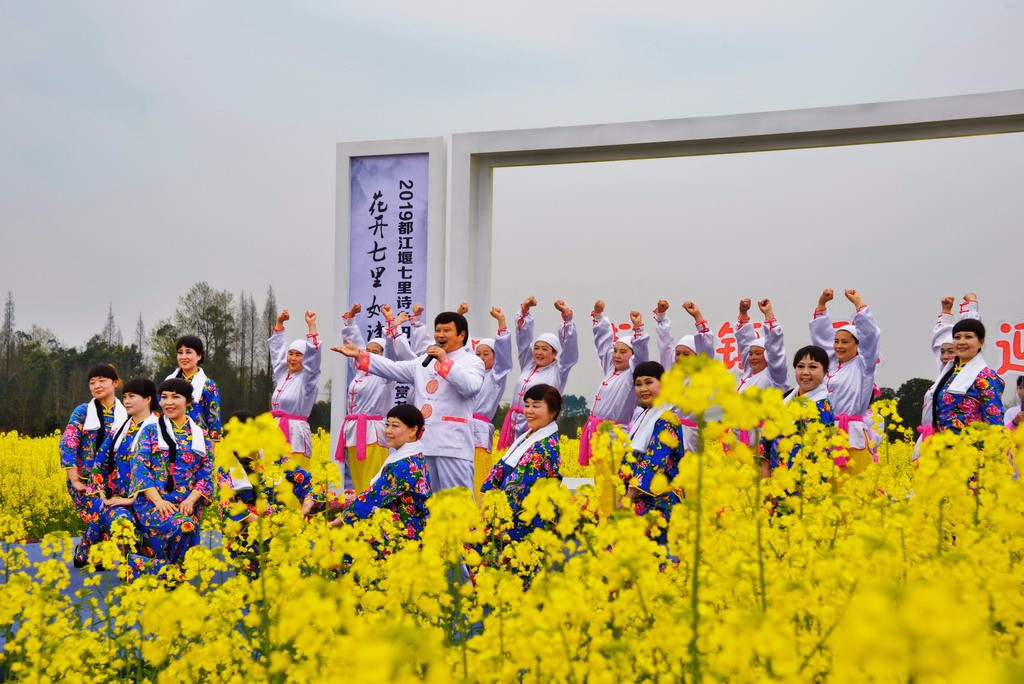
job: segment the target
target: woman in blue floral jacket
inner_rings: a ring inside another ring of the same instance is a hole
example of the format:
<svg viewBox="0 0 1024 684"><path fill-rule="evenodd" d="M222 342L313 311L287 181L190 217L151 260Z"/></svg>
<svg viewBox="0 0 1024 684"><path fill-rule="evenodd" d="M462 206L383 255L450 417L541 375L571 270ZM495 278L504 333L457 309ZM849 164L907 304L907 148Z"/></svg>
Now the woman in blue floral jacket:
<svg viewBox="0 0 1024 684"><path fill-rule="evenodd" d="M369 487L348 504L340 517L331 522L332 526L354 523L359 520L370 518L376 510L383 508L389 510L408 539L418 539L425 525L428 514L427 502L432 494L426 464L419 441L424 429L424 416L415 406L400 404L389 410L385 423L385 438L388 448L393 449L376 475L371 479Z"/></svg>
<svg viewBox="0 0 1024 684"><path fill-rule="evenodd" d="M987 365L981 354L985 338L985 327L980 320L962 319L953 326L953 341L956 358L948 361L935 385L933 405L933 426L936 431L949 430L959 434L971 422L983 422L995 425L1003 425L1004 419L1002 396L1005 385L1003 380Z"/></svg>
<svg viewBox="0 0 1024 684"><path fill-rule="evenodd" d="M555 387L539 383L528 389L524 395L524 415L528 427L528 431L513 441L505 455L495 464L482 485L481 491L500 490L506 494L513 514L513 527L508 533L509 541L520 541L534 529L542 526L543 522L537 517L530 521L522 521L520 517L524 501L535 483L544 478L556 478L560 481L560 456L558 426L556 421L562 406L562 397Z"/></svg>

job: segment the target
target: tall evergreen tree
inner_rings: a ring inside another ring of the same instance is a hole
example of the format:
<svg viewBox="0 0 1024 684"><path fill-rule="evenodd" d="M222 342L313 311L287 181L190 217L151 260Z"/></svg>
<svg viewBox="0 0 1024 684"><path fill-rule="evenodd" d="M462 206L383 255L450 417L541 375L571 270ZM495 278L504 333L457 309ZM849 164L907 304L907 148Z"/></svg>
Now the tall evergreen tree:
<svg viewBox="0 0 1024 684"><path fill-rule="evenodd" d="M12 370L14 358L15 334L15 306L12 292L8 291L6 299L2 329L0 329L0 354L2 354L2 365L4 377L9 378Z"/></svg>

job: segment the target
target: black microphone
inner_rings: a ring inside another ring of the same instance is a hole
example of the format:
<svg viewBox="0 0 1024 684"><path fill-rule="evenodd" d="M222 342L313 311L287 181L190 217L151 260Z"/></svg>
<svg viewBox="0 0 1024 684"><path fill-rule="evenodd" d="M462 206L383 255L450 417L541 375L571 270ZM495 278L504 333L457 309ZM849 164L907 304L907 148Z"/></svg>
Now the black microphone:
<svg viewBox="0 0 1024 684"><path fill-rule="evenodd" d="M430 355L426 355L424 360L422 363L422 367L427 368L434 359Z"/></svg>

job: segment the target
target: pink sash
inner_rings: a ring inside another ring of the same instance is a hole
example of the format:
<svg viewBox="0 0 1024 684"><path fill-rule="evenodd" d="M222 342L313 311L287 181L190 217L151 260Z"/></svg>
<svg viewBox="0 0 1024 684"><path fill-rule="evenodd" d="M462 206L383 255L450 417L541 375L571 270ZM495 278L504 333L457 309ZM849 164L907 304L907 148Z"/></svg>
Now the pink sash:
<svg viewBox="0 0 1024 684"><path fill-rule="evenodd" d="M837 427L846 434L849 434L849 424L859 422L863 423L863 415L838 414L835 417ZM838 467L842 468L846 468L849 461L848 456L836 456L833 460Z"/></svg>
<svg viewBox="0 0 1024 684"><path fill-rule="evenodd" d="M610 419L599 417L591 414L585 424L582 430L580 440L579 456L578 460L580 465L585 466L589 465L591 453L591 440L599 424L606 421L617 422Z"/></svg>
<svg viewBox="0 0 1024 684"><path fill-rule="evenodd" d="M347 446L345 439L344 423L353 420L357 421L356 426L356 455L358 460L364 461L366 457L366 449L367 425L370 420L374 421L383 420L383 416L377 415L364 414L350 414L346 416L344 420L340 437L338 441L335 456L335 460L341 462L345 462L345 450Z"/></svg>
<svg viewBox="0 0 1024 684"><path fill-rule="evenodd" d="M502 425L497 446L498 449L505 449L509 447L515 439L513 421L513 414L524 414L523 407L511 406L506 415Z"/></svg>
<svg viewBox="0 0 1024 684"><path fill-rule="evenodd" d="M850 423L857 422L863 423L864 420L862 415L839 414L835 416L837 427L845 433L849 434L849 427Z"/></svg>
<svg viewBox="0 0 1024 684"><path fill-rule="evenodd" d="M474 413L473 418L484 423L488 423L492 420L487 416L482 414L478 414Z"/></svg>
<svg viewBox="0 0 1024 684"><path fill-rule="evenodd" d="M289 443L291 443L290 423L293 420L305 422L308 420L304 417L285 413L284 411L278 410L272 410L271 413L272 417L277 418L279 426Z"/></svg>

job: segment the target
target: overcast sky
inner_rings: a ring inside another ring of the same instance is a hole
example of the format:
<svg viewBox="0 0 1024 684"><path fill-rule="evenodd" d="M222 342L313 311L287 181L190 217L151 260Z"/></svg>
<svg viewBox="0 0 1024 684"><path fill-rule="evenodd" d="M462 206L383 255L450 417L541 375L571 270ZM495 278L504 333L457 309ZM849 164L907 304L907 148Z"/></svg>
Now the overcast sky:
<svg viewBox="0 0 1024 684"><path fill-rule="evenodd" d="M13 291L20 329L38 323L75 346L102 329L109 302L126 337L140 313L147 327L173 312L178 296L197 280L258 297L272 284L282 306L333 314L335 143L480 131L675 118L920 98L1024 88L1024 2L912 2L544 3L102 2L6 0L0 4L0 225L4 234L0 292ZM1024 318L1017 295L1024 137L1015 135L821 150L496 171L493 303L512 311L525 294L536 293L555 319L549 301L564 296L580 314L585 354L568 390L591 396L598 380L586 316L596 296L604 297L619 318L634 306L647 314L660 296L672 300L677 334L688 332L679 303L693 297L714 322L733 319L738 298L772 296L792 351L806 342L806 320L822 287L859 287L884 326L882 384L895 386L908 377L935 374L926 345L940 295L978 290L986 321ZM529 261L515 257L529 244Z"/></svg>

